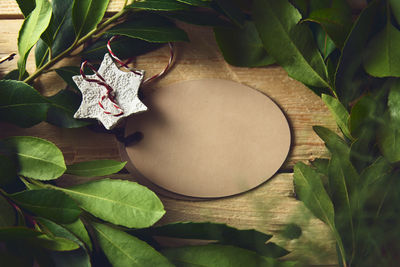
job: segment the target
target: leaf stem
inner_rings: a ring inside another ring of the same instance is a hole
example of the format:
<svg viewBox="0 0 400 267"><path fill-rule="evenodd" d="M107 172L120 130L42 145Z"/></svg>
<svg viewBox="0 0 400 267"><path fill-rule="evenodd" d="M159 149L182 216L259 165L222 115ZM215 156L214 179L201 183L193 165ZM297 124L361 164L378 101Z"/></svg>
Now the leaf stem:
<svg viewBox="0 0 400 267"><path fill-rule="evenodd" d="M94 35L100 32L119 18L129 12L129 10L125 9L123 9L107 20L97 28L91 31L83 37L81 39L77 40L68 48L57 56L48 61L48 62L41 67L37 69L34 73L24 80L25 83L29 83L31 82L39 76L45 70L53 66L54 65L70 53L79 47Z"/></svg>

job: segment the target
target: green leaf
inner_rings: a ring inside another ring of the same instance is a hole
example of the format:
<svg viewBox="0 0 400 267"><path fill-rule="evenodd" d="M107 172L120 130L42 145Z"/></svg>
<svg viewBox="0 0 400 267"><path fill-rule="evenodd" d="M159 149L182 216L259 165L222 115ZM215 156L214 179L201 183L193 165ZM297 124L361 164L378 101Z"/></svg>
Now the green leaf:
<svg viewBox="0 0 400 267"><path fill-rule="evenodd" d="M78 237L80 241L81 241L86 245L87 249L91 251L93 249L92 247L92 243L87 231L81 219L79 219L74 222L69 224L64 224L63 226L67 229L77 237Z"/></svg>
<svg viewBox="0 0 400 267"><path fill-rule="evenodd" d="M187 10L183 11L163 12L159 14L168 18L182 21L191 24L205 26L230 26L231 23L224 19L219 17L218 13L214 11L210 10Z"/></svg>
<svg viewBox="0 0 400 267"><path fill-rule="evenodd" d="M344 45L335 76L335 90L341 103L346 107L347 107L349 103L361 95L365 83L367 79L365 74L359 72L360 71L364 50L360 49L366 46L370 35L374 32L374 27L380 23L377 14L380 8L379 1L372 1L368 7L363 10L354 24L352 29Z"/></svg>
<svg viewBox="0 0 400 267"><path fill-rule="evenodd" d="M50 237L46 235L41 235L36 238L33 242L35 244L52 251L70 251L75 250L79 248L78 244L68 239L61 237Z"/></svg>
<svg viewBox="0 0 400 267"><path fill-rule="evenodd" d="M18 36L18 51L20 57L18 61L19 76L21 79L25 71L27 58L30 51L39 39L42 34L46 29L50 22L52 11L50 3L46 0L36 0L36 7L24 21Z"/></svg>
<svg viewBox="0 0 400 267"><path fill-rule="evenodd" d="M254 23L250 21L246 21L243 28L235 27L218 27L214 28L215 37L219 47L226 61L231 65L245 67L251 67L266 66L274 63L275 61L272 57L268 55L261 41Z"/></svg>
<svg viewBox="0 0 400 267"><path fill-rule="evenodd" d="M334 210L333 205L322 184L320 175L314 170L310 167L301 162L300 162L295 165L294 170L294 184L296 193L299 198L312 213L318 218L324 222L332 229L334 229Z"/></svg>
<svg viewBox="0 0 400 267"><path fill-rule="evenodd" d="M237 7L235 3L231 1L227 0L215 0L215 1L228 18L232 20L235 24L239 26L243 26L245 22L245 16L243 12L241 11L239 7Z"/></svg>
<svg viewBox="0 0 400 267"><path fill-rule="evenodd" d="M17 168L16 163L14 158L9 155L3 155L1 151L2 147L2 144L0 140L0 186L4 186L9 184L15 181L17 177Z"/></svg>
<svg viewBox="0 0 400 267"><path fill-rule="evenodd" d="M312 31L317 44L319 50L322 55L324 60L326 60L329 56L336 48L335 44L325 31L319 24L315 23L310 23L310 28Z"/></svg>
<svg viewBox="0 0 400 267"><path fill-rule="evenodd" d="M200 7L210 7L210 2L212 1L208 0L176 0L179 2L190 5Z"/></svg>
<svg viewBox="0 0 400 267"><path fill-rule="evenodd" d="M393 125L393 124L388 117L385 123L382 124L378 131L378 145L383 156L391 163L395 163L400 161L400 129L397 125Z"/></svg>
<svg viewBox="0 0 400 267"><path fill-rule="evenodd" d="M62 152L51 142L38 138L25 136L27 137L12 137L3 139L3 143L12 151L15 153L18 159L19 174L30 178L40 180L49 180L56 179L64 173L66 169Z"/></svg>
<svg viewBox="0 0 400 267"><path fill-rule="evenodd" d="M79 38L85 35L91 31L96 28L96 27L101 21L107 9L108 3L109 5L109 0L80 0L73 2L72 11L72 19L76 34L76 38Z"/></svg>
<svg viewBox="0 0 400 267"><path fill-rule="evenodd" d="M36 6L35 1L36 0L16 0L16 1L18 4L21 11L25 18L30 14L35 7Z"/></svg>
<svg viewBox="0 0 400 267"><path fill-rule="evenodd" d="M54 58L65 50L70 46L71 46L75 39L75 33L72 20L72 10L73 0L52 0L53 18L51 22L45 33L42 35L42 39L37 43L35 53L36 61L36 65L39 67L43 65L48 60L48 56L50 52L49 46L51 46L51 56ZM43 35L48 36L48 41L44 42L43 40Z"/></svg>
<svg viewBox="0 0 400 267"><path fill-rule="evenodd" d="M30 228L23 227L17 226L19 227L0 227L0 241L17 241L31 239L39 236L43 234L42 233L38 231L34 230Z"/></svg>
<svg viewBox="0 0 400 267"><path fill-rule="evenodd" d="M366 187L380 180L387 175L392 171L392 168L388 161L383 157L379 157L373 164L364 169L360 176L360 180L363 181L363 186Z"/></svg>
<svg viewBox="0 0 400 267"><path fill-rule="evenodd" d="M371 40L366 49L363 64L366 72L372 76L379 77L400 77L400 52L397 48L400 44L400 32L390 23L388 23L385 28L381 31Z"/></svg>
<svg viewBox="0 0 400 267"><path fill-rule="evenodd" d="M155 15L148 15L133 19L129 21L116 26L108 30L107 29L107 33L115 35L120 35L125 36L131 38L135 38L150 42L162 43L182 41L189 41L187 34L182 30L178 28L172 23L167 19L161 16Z"/></svg>
<svg viewBox="0 0 400 267"><path fill-rule="evenodd" d="M36 190L28 190L9 195L10 198L14 201L21 207L39 216L52 220L59 223L72 223L78 218L81 213L81 211L76 203L67 195L62 192L56 190L50 189L40 189Z"/></svg>
<svg viewBox="0 0 400 267"><path fill-rule="evenodd" d="M313 129L324 142L329 151L333 154L341 155L345 156L349 156L350 149L346 142L342 139L342 138L332 131L324 127L320 126L314 126Z"/></svg>
<svg viewBox="0 0 400 267"><path fill-rule="evenodd" d="M78 120L73 117L80 104L82 99L81 95L74 92L70 90L61 90L55 95L51 97L47 98L50 103L50 107L49 107L46 121L50 123L59 127L68 128L77 128L86 126L92 123L82 120Z"/></svg>
<svg viewBox="0 0 400 267"><path fill-rule="evenodd" d="M390 118L392 122L396 125L400 126L400 80L396 79L390 89L389 95L388 98L388 103Z"/></svg>
<svg viewBox="0 0 400 267"><path fill-rule="evenodd" d="M210 244L212 245L196 246L191 246L176 248L165 249L162 252L168 259L178 267L192 267L196 266L219 267L228 267L251 266L264 266L287 267L291 267L296 265L296 263L287 261L285 262L279 262L274 259L261 256L251 251L233 246L229 246Z"/></svg>
<svg viewBox="0 0 400 267"><path fill-rule="evenodd" d="M140 230L135 230L130 233L141 236L144 235L162 236L189 239L212 240L224 245L231 245L254 251L263 256L276 258L288 254L288 251L270 242L266 243L272 236L255 230L239 230L224 224L206 222L202 223L192 222L181 222Z"/></svg>
<svg viewBox="0 0 400 267"><path fill-rule="evenodd" d="M152 225L160 219L165 213L162 203L154 193L145 187L133 182L118 180L104 179L83 184L68 188L58 188L68 194L77 201L81 208L101 219L117 225L125 226L131 228L144 228Z"/></svg>
<svg viewBox="0 0 400 267"><path fill-rule="evenodd" d="M291 5L288 1L260 0L255 0L253 7L253 15L255 24L259 32L262 41L268 53L275 58L277 62L287 71L289 76L308 85L316 87L330 87L327 76L327 70L324 62L316 46L309 28L304 24L298 24L301 18L301 16L297 9Z"/></svg>
<svg viewBox="0 0 400 267"><path fill-rule="evenodd" d="M48 60L49 56L49 47L41 38L37 43L35 47L35 59L36 67L39 68L45 64Z"/></svg>
<svg viewBox="0 0 400 267"><path fill-rule="evenodd" d="M356 188L356 184L359 180L359 176L350 161L348 155L332 154L328 169L329 169L329 183L331 196L332 200L335 205L336 222L336 226L342 237L343 242L349 256L351 251L357 249L352 245L355 240L355 229L353 221L354 211L358 209L358 199L355 194Z"/></svg>
<svg viewBox="0 0 400 267"><path fill-rule="evenodd" d="M349 122L350 116L348 112L344 106L342 105L338 99L328 95L322 94L321 98L329 109L335 120L345 137L346 137L350 140L354 140L354 139L351 135L349 128Z"/></svg>
<svg viewBox="0 0 400 267"><path fill-rule="evenodd" d="M45 98L44 98L32 87L22 82L10 80L0 80L0 116L1 120L18 125L18 126L27 128L39 123L44 120L49 106Z"/></svg>
<svg viewBox="0 0 400 267"><path fill-rule="evenodd" d="M70 267L74 266L83 267L91 267L92 265L90 259L90 257L86 251L82 249L77 249L79 250L69 251L64 251L60 252L56 251L51 252L51 257L57 267Z"/></svg>
<svg viewBox="0 0 400 267"><path fill-rule="evenodd" d="M76 243L80 246L84 248L84 244L78 238L65 228L58 224L44 218L36 218L40 225L41 230L51 237L59 237L67 239L72 241Z"/></svg>
<svg viewBox="0 0 400 267"><path fill-rule="evenodd" d="M1 80L16 80L16 82L19 78L19 71L20 70L16 69L14 70L13 70L6 74ZM26 79L29 75L26 71L21 79Z"/></svg>
<svg viewBox="0 0 400 267"><path fill-rule="evenodd" d="M0 195L0 228L3 227L7 227L12 226L16 224L16 213L13 208L9 203L4 197Z"/></svg>
<svg viewBox="0 0 400 267"><path fill-rule="evenodd" d="M148 244L124 232L102 224L96 223L92 223L94 229L96 233L97 239L101 247L111 264L116 267L135 266L173 266L168 260Z"/></svg>
<svg viewBox="0 0 400 267"><path fill-rule="evenodd" d="M71 66L67 66L56 69L55 68L56 73L70 86L74 88L77 92L80 92L79 89L75 83L72 79L73 76L81 74L80 73L80 69L79 67ZM104 58L104 52L102 55L103 55Z"/></svg>
<svg viewBox="0 0 400 267"><path fill-rule="evenodd" d="M328 225L334 235L338 248L339 259L345 262L345 253L342 241L335 226L334 207L330 198L325 190L321 180L321 176L315 170L301 162L299 162L294 167L294 185L295 191L298 197L313 214Z"/></svg>
<svg viewBox="0 0 400 267"><path fill-rule="evenodd" d="M188 9L189 6L175 0L146 0L142 1L135 1L131 4L126 7L128 8L132 8L136 9L149 10L164 11L168 11L183 10Z"/></svg>
<svg viewBox="0 0 400 267"><path fill-rule="evenodd" d="M389 1L393 16L396 18L398 24L399 23L400 25L400 2L396 0L387 0Z"/></svg>
<svg viewBox="0 0 400 267"><path fill-rule="evenodd" d="M280 235L286 239L291 240L298 239L302 235L302 231L301 227L296 224L292 223L288 224L287 224L280 233Z"/></svg>
<svg viewBox="0 0 400 267"><path fill-rule="evenodd" d="M113 174L119 172L126 164L126 162L120 162L112 160L97 160L93 161L82 162L67 166L67 170L66 173L79 176L91 177L102 176Z"/></svg>
<svg viewBox="0 0 400 267"><path fill-rule="evenodd" d="M111 44L112 51L121 59L133 58L138 56L149 52L158 48L163 44L157 43L153 43L147 42L143 40L126 37L122 36L117 39L113 40ZM108 52L107 45L108 40L110 39L112 35L106 34L94 43L90 45L83 50L81 54L84 59L89 60L101 60L104 58L104 54ZM56 70L60 76L64 75L68 75L68 73L60 74L58 70L69 68L75 68L78 73L74 74L70 73L71 77L74 75L79 75L79 68L71 67L67 67ZM66 76L70 82L68 83L68 84L77 88L77 86L69 83L71 82L75 84L70 77ZM64 81L66 79L63 77Z"/></svg>
<svg viewBox="0 0 400 267"><path fill-rule="evenodd" d="M347 4L346 1L340 0L335 0L341 2L346 3L345 5L335 6L328 8L318 9L311 12L306 20L307 21L312 21L320 24L324 29L339 49L342 49L346 39L351 29L352 23L351 12L350 8Z"/></svg>

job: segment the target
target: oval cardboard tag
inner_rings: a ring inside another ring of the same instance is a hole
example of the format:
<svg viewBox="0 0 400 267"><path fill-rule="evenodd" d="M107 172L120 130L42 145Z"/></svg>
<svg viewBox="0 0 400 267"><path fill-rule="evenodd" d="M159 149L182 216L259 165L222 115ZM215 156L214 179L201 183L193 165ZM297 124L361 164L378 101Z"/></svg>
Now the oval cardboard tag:
<svg viewBox="0 0 400 267"><path fill-rule="evenodd" d="M131 168L132 172L138 172L153 184L176 194L193 197L210 198L228 196L244 192L259 185L274 175L286 159L290 145L290 130L285 116L276 104L269 98L256 90L232 81L212 79L186 81L159 88L143 100L149 111L132 116L127 122L125 136L140 131L144 136L138 143L125 147L126 155L132 164Z"/></svg>

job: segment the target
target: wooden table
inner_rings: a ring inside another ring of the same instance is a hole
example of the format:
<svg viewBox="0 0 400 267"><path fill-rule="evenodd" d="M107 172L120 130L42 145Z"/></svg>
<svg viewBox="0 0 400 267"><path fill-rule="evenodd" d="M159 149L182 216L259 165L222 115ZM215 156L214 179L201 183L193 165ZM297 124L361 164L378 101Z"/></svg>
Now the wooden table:
<svg viewBox="0 0 400 267"><path fill-rule="evenodd" d="M202 201L186 201L160 196L168 213L159 223L166 223L178 221L201 221L222 222L242 229L253 228L274 235L273 241L292 251L286 258L303 260L308 264L321 266L336 265L337 261L334 243L327 226L312 216L302 203L296 200L293 188L293 165L300 160L306 162L315 158L328 155L324 145L312 130L312 125L322 125L337 131L336 125L329 112L320 99L302 84L288 77L285 71L279 65L265 68L238 68L227 64L219 51L211 28L188 25L179 25L188 32L191 42L177 44L177 59L173 68L166 76L154 84L154 88L179 81L206 78L216 78L232 80L249 86L261 91L273 99L281 108L289 120L293 137L291 151L285 163L275 176L265 183L249 192L235 196L216 200ZM120 159L117 142L113 135L95 133L87 129L61 129L46 123L42 123L29 129L23 129L3 123L0 127L0 138L15 135L30 135L47 139L55 143L63 151L67 164L88 160L101 159ZM17 51L17 40L18 32L23 20L14 1L2 0L0 4L0 58ZM138 58L138 67L150 73L156 73L163 68L169 56L167 46ZM43 75L36 82L35 86L45 95L51 95L66 86L53 72ZM280 231L287 223L295 223L301 226L303 235L298 239L289 241L280 236ZM0 77L9 71L16 68L17 59L0 65ZM109 12L117 11L123 1L115 0L110 4ZM27 66L30 73L34 68L34 59L30 55ZM60 65L73 64L78 65L79 59L68 59L69 62L63 61Z"/></svg>

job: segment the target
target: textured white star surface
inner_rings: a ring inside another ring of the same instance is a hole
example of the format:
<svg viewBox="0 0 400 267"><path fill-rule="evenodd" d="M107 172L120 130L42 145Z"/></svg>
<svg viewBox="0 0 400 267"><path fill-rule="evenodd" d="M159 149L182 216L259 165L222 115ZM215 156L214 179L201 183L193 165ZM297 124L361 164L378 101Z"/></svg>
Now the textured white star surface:
<svg viewBox="0 0 400 267"><path fill-rule="evenodd" d="M74 115L74 118L94 118L98 120L103 124L105 128L109 130L116 126L121 119L135 113L147 110L147 107L142 103L138 97L138 90L141 84L144 75L144 71L136 71L141 74L136 74L132 72L126 72L119 70L109 54L107 52L99 68L98 72L113 89L115 96L115 101L124 113L120 116L113 116L121 111L116 109L111 101L107 98L102 101L104 109L99 105L100 98L107 93L107 89L105 87L93 82L88 82L80 75L71 77L82 93L82 101L80 106ZM95 74L85 76L89 79L93 79L100 80ZM111 112L113 114L106 114L105 111Z"/></svg>

